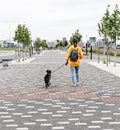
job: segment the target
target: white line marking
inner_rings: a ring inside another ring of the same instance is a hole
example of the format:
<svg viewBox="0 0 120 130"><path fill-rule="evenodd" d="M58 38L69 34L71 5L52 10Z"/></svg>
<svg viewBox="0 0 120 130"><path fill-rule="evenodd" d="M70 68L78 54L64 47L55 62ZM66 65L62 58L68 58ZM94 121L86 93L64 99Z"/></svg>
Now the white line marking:
<svg viewBox="0 0 120 130"><path fill-rule="evenodd" d="M18 127L18 124L7 124L6 127Z"/></svg>
<svg viewBox="0 0 120 130"><path fill-rule="evenodd" d="M71 122L58 122L58 124L69 124Z"/></svg>
<svg viewBox="0 0 120 130"><path fill-rule="evenodd" d="M109 117L101 117L101 120L111 120L113 118Z"/></svg>
<svg viewBox="0 0 120 130"><path fill-rule="evenodd" d="M68 111L57 111L57 113L66 113Z"/></svg>
<svg viewBox="0 0 120 130"><path fill-rule="evenodd" d="M42 122L47 121L47 119L36 119L37 122Z"/></svg>
<svg viewBox="0 0 120 130"><path fill-rule="evenodd" d="M80 111L73 111L72 114L79 114L83 112Z"/></svg>
<svg viewBox="0 0 120 130"><path fill-rule="evenodd" d="M35 125L37 123L33 122L28 122L24 123L24 125Z"/></svg>
<svg viewBox="0 0 120 130"><path fill-rule="evenodd" d="M13 113L13 115L23 115L23 113Z"/></svg>
<svg viewBox="0 0 120 130"><path fill-rule="evenodd" d="M80 119L78 118L70 118L67 120L72 121L76 121Z"/></svg>
<svg viewBox="0 0 120 130"><path fill-rule="evenodd" d="M3 122L14 122L14 120L12 119L8 120L3 120Z"/></svg>
<svg viewBox="0 0 120 130"><path fill-rule="evenodd" d="M93 116L93 114L83 114L83 116Z"/></svg>
<svg viewBox="0 0 120 130"><path fill-rule="evenodd" d="M8 112L0 112L0 115L8 114Z"/></svg>
<svg viewBox="0 0 120 130"><path fill-rule="evenodd" d="M79 125L84 126L82 125L87 125L87 123L83 122L84 123L80 122L77 122L79 123L75 123L75 125Z"/></svg>
<svg viewBox="0 0 120 130"><path fill-rule="evenodd" d="M88 128L92 129L93 128L100 128L100 126L88 126Z"/></svg>
<svg viewBox="0 0 120 130"><path fill-rule="evenodd" d="M103 121L90 121L93 123L103 123Z"/></svg>
<svg viewBox="0 0 120 130"><path fill-rule="evenodd" d="M1 116L0 118L11 118L11 116Z"/></svg>
<svg viewBox="0 0 120 130"><path fill-rule="evenodd" d="M42 126L52 126L52 124L39 124Z"/></svg>
<svg viewBox="0 0 120 130"><path fill-rule="evenodd" d="M52 117L60 117L64 116L59 114L57 115L52 115Z"/></svg>
<svg viewBox="0 0 120 130"><path fill-rule="evenodd" d="M60 130L65 128L63 127L52 127L53 130L57 130L60 129Z"/></svg>
<svg viewBox="0 0 120 130"><path fill-rule="evenodd" d="M29 111L28 113L31 114L35 114L39 112L35 111Z"/></svg>
<svg viewBox="0 0 120 130"><path fill-rule="evenodd" d="M31 115L22 115L21 117L25 118L24 117L26 118L31 117L33 116Z"/></svg>
<svg viewBox="0 0 120 130"><path fill-rule="evenodd" d="M16 128L16 130L28 130L28 128L26 127L22 127L20 128Z"/></svg>
<svg viewBox="0 0 120 130"><path fill-rule="evenodd" d="M113 125L114 124L120 124L120 122L110 122L108 123Z"/></svg>

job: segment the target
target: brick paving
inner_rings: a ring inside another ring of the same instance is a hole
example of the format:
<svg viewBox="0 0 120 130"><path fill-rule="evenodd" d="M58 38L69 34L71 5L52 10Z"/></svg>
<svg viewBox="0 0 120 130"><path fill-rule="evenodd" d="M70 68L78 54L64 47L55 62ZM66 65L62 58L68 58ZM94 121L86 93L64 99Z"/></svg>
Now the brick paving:
<svg viewBox="0 0 120 130"><path fill-rule="evenodd" d="M119 77L104 71L98 68L87 63L85 57L82 61L81 66L81 82L79 86L73 88L71 81L71 74L69 66L64 66L56 72L52 74L52 85L47 89L45 89L43 77L44 77L46 69L50 69L53 71L64 63L65 59L66 53L59 51L55 50L43 51L40 55L34 55L35 59L28 64L13 64L8 67L1 68L0 71L1 75L0 76L0 130L47 130L45 129L54 130L115 130L120 130L120 81Z"/></svg>

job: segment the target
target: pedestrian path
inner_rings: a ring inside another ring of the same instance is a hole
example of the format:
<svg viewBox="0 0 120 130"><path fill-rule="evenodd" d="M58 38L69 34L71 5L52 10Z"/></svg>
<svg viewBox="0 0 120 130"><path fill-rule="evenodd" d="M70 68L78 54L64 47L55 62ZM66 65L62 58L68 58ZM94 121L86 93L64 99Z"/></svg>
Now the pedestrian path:
<svg viewBox="0 0 120 130"><path fill-rule="evenodd" d="M71 83L71 74L69 66L64 66L55 73L52 74L52 85L47 89L45 89L43 77L44 77L46 69L54 70L65 62L66 53L62 53L57 50L49 50L44 52L40 55L35 55L33 60L26 64L12 64L8 67L0 69L0 105L0 130L62 130L119 130L120 122L120 84L119 77L96 67L93 65L89 64L87 60L85 59L82 60L80 69L81 71L81 82L80 86L73 87Z"/></svg>
<svg viewBox="0 0 120 130"><path fill-rule="evenodd" d="M107 64L103 64L101 60L98 64L98 61L94 60L90 61L90 60L86 63L88 63L97 67L103 70L113 74L119 77L120 77L120 64L118 63L117 62L115 67L114 64L114 62L110 62L107 67Z"/></svg>

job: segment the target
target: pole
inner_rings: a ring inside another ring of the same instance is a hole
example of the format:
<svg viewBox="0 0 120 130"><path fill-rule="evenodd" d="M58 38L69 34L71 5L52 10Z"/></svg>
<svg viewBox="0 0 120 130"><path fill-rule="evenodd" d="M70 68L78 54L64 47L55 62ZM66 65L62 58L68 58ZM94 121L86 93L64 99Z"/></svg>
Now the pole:
<svg viewBox="0 0 120 130"><path fill-rule="evenodd" d="M90 51L90 58L92 61L92 46L91 44Z"/></svg>
<svg viewBox="0 0 120 130"><path fill-rule="evenodd" d="M88 47L87 42L87 34L86 37L86 56L88 51L87 50Z"/></svg>
<svg viewBox="0 0 120 130"><path fill-rule="evenodd" d="M87 42L86 45L86 56L88 51L87 50Z"/></svg>
<svg viewBox="0 0 120 130"><path fill-rule="evenodd" d="M11 43L11 23L9 23L9 40Z"/></svg>
<svg viewBox="0 0 120 130"><path fill-rule="evenodd" d="M99 41L98 44L98 64L100 60L100 58L99 53L100 55L100 50Z"/></svg>

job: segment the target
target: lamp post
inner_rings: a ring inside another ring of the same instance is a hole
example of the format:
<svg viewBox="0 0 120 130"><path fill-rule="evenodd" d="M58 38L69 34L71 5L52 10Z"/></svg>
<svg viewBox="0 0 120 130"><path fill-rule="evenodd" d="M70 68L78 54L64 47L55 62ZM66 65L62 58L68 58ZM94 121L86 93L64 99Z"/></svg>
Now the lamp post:
<svg viewBox="0 0 120 130"><path fill-rule="evenodd" d="M9 23L9 40L11 43L11 23Z"/></svg>
<svg viewBox="0 0 120 130"><path fill-rule="evenodd" d="M87 51L88 53L87 48L88 48L87 41L87 34L86 37L86 57L87 55Z"/></svg>
<svg viewBox="0 0 120 130"><path fill-rule="evenodd" d="M16 23L16 21L10 21L12 22L9 21L3 20L1 21L8 24L9 34L8 39L11 43L11 28L13 23Z"/></svg>

